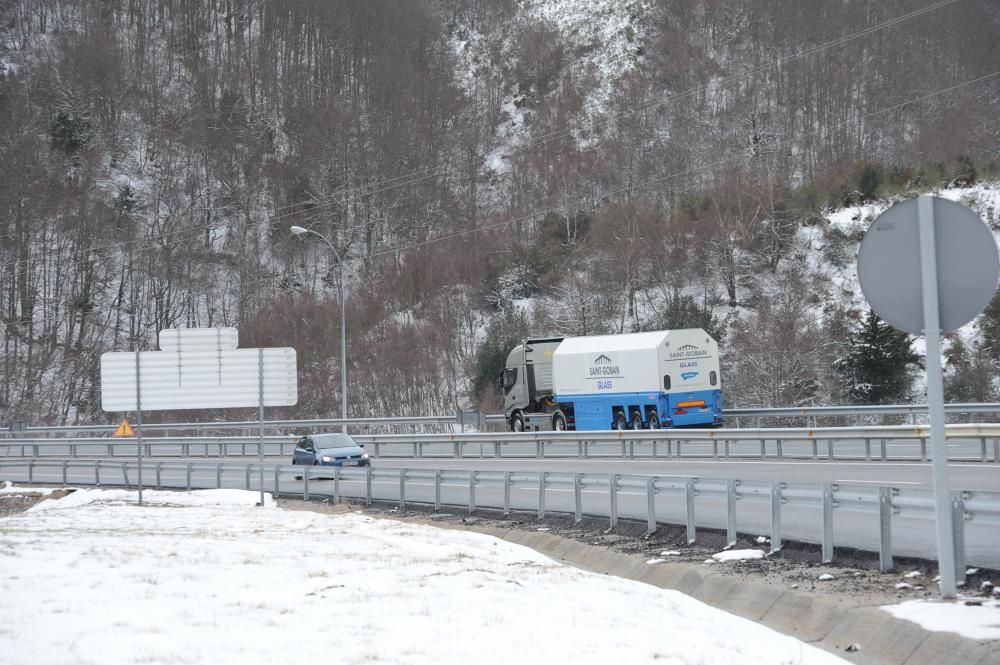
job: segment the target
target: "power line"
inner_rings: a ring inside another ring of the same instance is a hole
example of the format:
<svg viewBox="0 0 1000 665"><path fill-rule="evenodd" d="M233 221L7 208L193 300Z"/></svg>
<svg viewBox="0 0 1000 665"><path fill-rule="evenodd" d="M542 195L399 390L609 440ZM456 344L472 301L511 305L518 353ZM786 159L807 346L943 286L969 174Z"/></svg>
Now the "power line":
<svg viewBox="0 0 1000 665"><path fill-rule="evenodd" d="M662 103L671 103L692 97L712 83L723 85L746 76L763 72L844 44L859 38L870 35L903 22L929 13L961 0L942 0L936 3L846 35L778 59L772 63L744 70L715 81L698 85L664 99L654 99L626 112L608 117L601 121L604 125L636 115ZM467 159L452 166L442 165L418 170L388 179L378 186L364 186L338 193L286 205L275 209L279 211L299 206L312 205L307 211L296 211L274 215L269 219L273 221L346 202L348 196L363 197L413 184L475 164L474 159ZM544 134L517 148L524 150L572 136L574 129L570 128Z"/></svg>
<svg viewBox="0 0 1000 665"><path fill-rule="evenodd" d="M411 172L384 181L382 186L372 188L360 187L340 193L286 205L275 210L282 210L298 206L311 205L309 209L274 215L268 218L269 222L312 212L319 209L346 202L347 196L367 196L412 184L474 164L473 159L458 162L455 166L436 166ZM759 73L798 59L804 58L934 11L944 6L956 3L961 0L941 0L931 5L902 15L784 57L766 65L748 69L714 82L720 85L750 74ZM654 99L631 110L605 119L604 124L635 115L661 103L675 102L693 96L710 84L710 82L695 86L684 92L671 96L664 100ZM205 227L177 231L169 242L143 245L133 248L132 252L144 252L176 246L205 232ZM544 134L517 148L523 150L543 145L551 141L566 138L572 135L572 128ZM92 252L126 246L141 240L131 239L88 248ZM75 266L88 264L92 259L81 259L61 265ZM20 262L0 264L0 270L17 266ZM345 197L338 200L333 199L338 196Z"/></svg>

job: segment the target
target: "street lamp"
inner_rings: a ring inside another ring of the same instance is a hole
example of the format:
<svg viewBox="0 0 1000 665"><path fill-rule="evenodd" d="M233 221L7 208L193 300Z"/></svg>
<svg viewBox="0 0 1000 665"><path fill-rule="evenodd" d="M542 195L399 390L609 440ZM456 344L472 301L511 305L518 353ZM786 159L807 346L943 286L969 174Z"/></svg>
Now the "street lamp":
<svg viewBox="0 0 1000 665"><path fill-rule="evenodd" d="M343 270L344 266L341 255L331 241L325 236L313 230L296 225L290 227L290 232L294 235L313 234L322 239L330 248L337 260L339 270L341 313L341 382L342 404L342 418L345 422L347 418L347 389L346 366L347 362L346 349L346 320L344 274ZM346 433L347 428L346 421L342 426L342 431Z"/></svg>

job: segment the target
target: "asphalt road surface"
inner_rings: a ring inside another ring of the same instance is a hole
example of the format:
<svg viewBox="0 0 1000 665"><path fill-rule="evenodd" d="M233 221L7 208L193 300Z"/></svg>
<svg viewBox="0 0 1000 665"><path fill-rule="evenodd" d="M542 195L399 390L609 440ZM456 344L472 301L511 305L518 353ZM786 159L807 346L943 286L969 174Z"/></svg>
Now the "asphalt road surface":
<svg viewBox="0 0 1000 665"><path fill-rule="evenodd" d="M770 504L766 491L767 483L781 480L792 489L814 490L818 482L833 482L842 486L844 500L834 512L834 539L836 546L878 551L880 522L873 506L862 509L845 499L852 494L872 496L879 486L892 486L901 497L926 496L930 487L931 465L922 463L865 463L793 461L775 462L746 461L579 459L543 460L449 459L375 460L372 496L381 501L400 501L400 482L393 468L449 471L440 491L443 505L469 506L468 470L483 471L474 489L477 508L502 508L505 492L498 472L511 471L533 475L511 486L511 509L537 512L539 491L536 473L562 474L583 473L588 478L605 481L609 474L697 477L706 488L714 484L708 479L740 479L742 497L737 503L737 526L740 533L770 535ZM933 513L928 509L906 509L892 519L893 549L896 555L936 559ZM1000 569L1000 524L996 515L976 515L964 525L968 564ZM817 543L821 538L821 511L818 499L792 500L781 508L782 537ZM191 474L191 487L248 488L245 460L198 460ZM1000 465L974 463L950 465L952 489L979 492L1000 492ZM696 525L724 530L726 519L724 496L706 491L695 498ZM654 497L657 522L684 524L687 505L682 492L664 491ZM617 494L619 517L647 520L647 496L643 488L625 488ZM544 489L545 509L550 512L573 513L575 505L573 487L554 483ZM609 516L610 502L607 487L585 487L581 497L585 515ZM159 482L162 486L184 488L189 482L184 460L162 460ZM432 478L408 478L404 492L407 501L433 504L435 488ZM76 460L66 466L67 483L93 484L94 461ZM342 496L363 497L367 489L362 470L348 470L340 484ZM35 483L61 484L63 468L50 462L35 465L32 476ZM122 461L100 460L102 483L123 485ZM27 481L27 465L0 458L0 479ZM305 482L294 479L296 470L290 468L280 474L280 493L302 496ZM334 481L314 479L308 483L311 497L334 495ZM144 486L152 486L156 480L154 459L144 469ZM263 479L266 492L274 490L274 472L268 469ZM257 472L253 469L248 486L259 489ZM266 462L288 464L288 458L273 458ZM135 484L135 469L129 470L127 482Z"/></svg>

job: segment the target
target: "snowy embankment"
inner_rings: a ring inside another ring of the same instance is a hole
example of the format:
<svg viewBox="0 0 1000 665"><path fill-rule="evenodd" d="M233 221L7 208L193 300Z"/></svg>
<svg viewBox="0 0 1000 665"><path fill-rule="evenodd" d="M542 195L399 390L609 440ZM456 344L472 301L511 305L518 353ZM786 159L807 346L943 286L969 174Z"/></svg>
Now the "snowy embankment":
<svg viewBox="0 0 1000 665"><path fill-rule="evenodd" d="M145 507L136 506L133 491L80 490L62 499L43 501L24 514L0 520L3 578L0 582L0 661L7 663L176 663L307 662L475 663L620 662L829 664L845 662L808 645L675 592L564 566L531 550L490 537L344 513L334 515L254 507L258 494L233 490L210 490L187 493L144 491Z"/></svg>

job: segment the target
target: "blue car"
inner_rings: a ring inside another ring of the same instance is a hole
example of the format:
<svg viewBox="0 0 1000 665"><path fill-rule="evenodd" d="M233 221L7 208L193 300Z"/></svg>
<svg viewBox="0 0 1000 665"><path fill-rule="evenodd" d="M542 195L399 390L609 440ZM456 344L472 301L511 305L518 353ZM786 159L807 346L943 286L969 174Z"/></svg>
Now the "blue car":
<svg viewBox="0 0 1000 665"><path fill-rule="evenodd" d="M369 456L361 445L357 444L349 435L340 433L324 433L304 436L297 442L292 461L292 465L345 466L366 466L370 465Z"/></svg>

